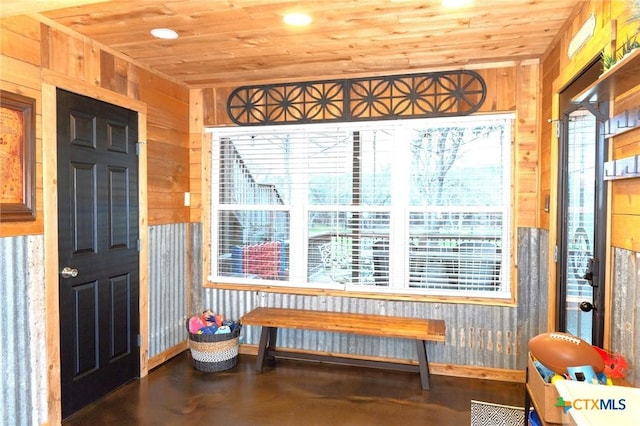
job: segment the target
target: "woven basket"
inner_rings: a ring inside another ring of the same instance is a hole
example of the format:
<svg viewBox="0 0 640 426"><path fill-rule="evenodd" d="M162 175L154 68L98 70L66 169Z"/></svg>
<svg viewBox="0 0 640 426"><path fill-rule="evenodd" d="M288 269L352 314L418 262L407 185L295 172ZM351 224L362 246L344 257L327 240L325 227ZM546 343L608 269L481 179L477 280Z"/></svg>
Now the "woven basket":
<svg viewBox="0 0 640 426"><path fill-rule="evenodd" d="M238 360L239 337L242 326L238 322L231 333L223 334L197 334L189 333L189 346L194 368L204 372L215 372L227 370L234 367Z"/></svg>

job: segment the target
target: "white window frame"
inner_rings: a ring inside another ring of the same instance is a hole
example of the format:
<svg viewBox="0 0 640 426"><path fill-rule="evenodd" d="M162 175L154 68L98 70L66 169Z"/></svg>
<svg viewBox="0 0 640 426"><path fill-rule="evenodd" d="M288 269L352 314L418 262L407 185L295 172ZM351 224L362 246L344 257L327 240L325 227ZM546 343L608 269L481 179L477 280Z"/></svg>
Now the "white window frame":
<svg viewBox="0 0 640 426"><path fill-rule="evenodd" d="M438 119L438 124L475 121L506 120L511 123L503 145L504 154L508 161L503 161L503 201L505 208L503 215L501 286L499 291L489 293L481 291L411 288L404 284L409 282L409 212L422 209L408 205L408 173L393 173L392 186L395 198L401 196L401 200L395 199L390 207L364 206L331 206L334 211L359 211L390 210L389 250L395 254L389 264L389 286L376 286L345 283L307 282L306 276L308 257L308 227L307 220L309 209L322 210L322 206L307 206L305 195L303 202L290 207L285 205L243 205L240 207L268 211L290 211L290 229L304 230L304 236L292 239L290 253L298 253L299 262L290 261L290 279L281 281L255 278L221 276L214 273L218 267L218 247L219 211L237 209L238 205L221 206L218 202L218 193L221 162L217 161L221 139L242 133L274 132L280 134L285 126L235 127L206 129L211 135L212 153L210 173L211 189L209 250L210 248L209 282L233 285L261 286L340 291L356 294L361 293L377 293L391 295L414 295L449 299L472 298L477 299L510 300L515 287L510 284L513 235L512 211L513 207L512 178L513 156L513 113L489 115L458 117L454 119ZM331 127L354 131L369 127L372 123L342 123L338 124L315 124L286 126L290 131L319 129ZM408 145L394 162L394 167L407 167L410 155ZM407 128L406 123L415 120L403 120L396 122L381 122L384 127L394 127L397 133Z"/></svg>

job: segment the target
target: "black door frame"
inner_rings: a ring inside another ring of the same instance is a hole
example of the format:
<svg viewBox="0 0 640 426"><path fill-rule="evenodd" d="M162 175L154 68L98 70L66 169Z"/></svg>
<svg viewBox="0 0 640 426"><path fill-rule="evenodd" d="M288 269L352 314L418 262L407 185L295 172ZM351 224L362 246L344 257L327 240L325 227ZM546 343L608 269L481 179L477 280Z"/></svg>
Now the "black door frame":
<svg viewBox="0 0 640 426"><path fill-rule="evenodd" d="M587 109L597 120L595 177L597 178L594 204L594 243L593 247L595 262L593 281L593 298L592 302L594 306L592 328L592 344L602 346L604 342L605 297L606 263L607 259L606 244L607 203L608 191L607 185L602 179L604 167L608 152L608 139L604 137L604 127L608 114L608 102L593 103L585 102L578 104L570 100L597 79L602 71L600 61L593 61L589 67L560 93L558 131L559 140L558 149L558 168L557 215L556 266L556 317L555 330L566 331L566 292L567 272L563 265L567 265L568 252L567 248L570 237L564 224L567 220L568 200L565 191L567 183L567 171L564 166L567 160L568 121L570 113L581 108Z"/></svg>

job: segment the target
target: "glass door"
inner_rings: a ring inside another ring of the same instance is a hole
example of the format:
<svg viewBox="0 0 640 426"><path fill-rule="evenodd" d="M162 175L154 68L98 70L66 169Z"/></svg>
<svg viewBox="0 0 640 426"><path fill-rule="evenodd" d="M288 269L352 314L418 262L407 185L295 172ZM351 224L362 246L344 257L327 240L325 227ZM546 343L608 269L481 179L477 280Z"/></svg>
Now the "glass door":
<svg viewBox="0 0 640 426"><path fill-rule="evenodd" d="M601 132L603 120L606 116L600 108L607 105L586 104L576 105L567 101L560 125L558 245L557 268L558 298L557 329L568 332L596 345L601 345L603 336L604 282L605 249L606 187L602 178L602 170L606 153L606 141Z"/></svg>
<svg viewBox="0 0 640 426"><path fill-rule="evenodd" d="M596 121L594 116L583 108L569 114L568 124L566 179L567 183L566 196L566 219L567 245L565 286L566 284L565 307L566 316L565 323L566 331L591 342L594 309L589 309L585 303L593 303L593 288L587 280L590 266L594 264L595 222L594 202L595 182L595 163L594 136L596 132Z"/></svg>

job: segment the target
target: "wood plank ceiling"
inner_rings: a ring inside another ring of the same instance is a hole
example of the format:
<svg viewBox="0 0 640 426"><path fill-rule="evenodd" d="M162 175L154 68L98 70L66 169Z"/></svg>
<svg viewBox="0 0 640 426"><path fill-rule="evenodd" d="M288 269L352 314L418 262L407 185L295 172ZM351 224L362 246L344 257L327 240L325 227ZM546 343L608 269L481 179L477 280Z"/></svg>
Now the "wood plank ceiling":
<svg viewBox="0 0 640 426"><path fill-rule="evenodd" d="M457 9L445 9L439 0L317 0L309 1L287 0L194 0L188 1L117 0L41 12L46 21L67 27L133 59L137 62L192 87L211 87L383 75L480 67L484 64L524 60L541 57L563 25L583 0L477 0L470 6ZM287 27L281 20L290 11L304 11L312 15L313 23L303 28ZM158 40L149 35L150 29L159 27L171 28L180 35L177 40Z"/></svg>

